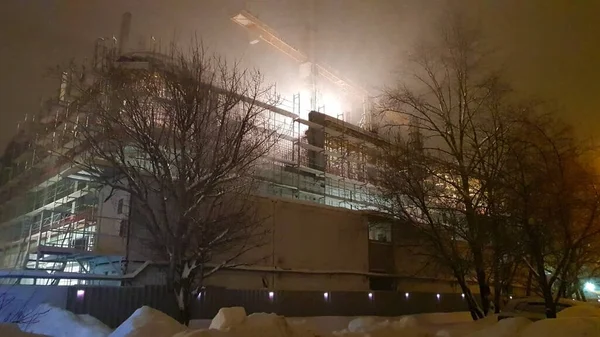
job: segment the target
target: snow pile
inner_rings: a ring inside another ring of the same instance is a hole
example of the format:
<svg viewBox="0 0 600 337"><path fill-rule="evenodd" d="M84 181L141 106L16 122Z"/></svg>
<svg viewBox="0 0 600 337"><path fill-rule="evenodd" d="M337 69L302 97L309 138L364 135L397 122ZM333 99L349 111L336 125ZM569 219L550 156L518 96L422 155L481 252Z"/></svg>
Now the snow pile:
<svg viewBox="0 0 600 337"><path fill-rule="evenodd" d="M399 319L399 320L392 322L392 328L395 330L400 330L416 328L419 324L418 319L413 316L404 316Z"/></svg>
<svg viewBox="0 0 600 337"><path fill-rule="evenodd" d="M495 324L483 329L467 335L469 337L510 337L517 336L519 332L532 323L529 319L522 317L517 317L513 318L504 319Z"/></svg>
<svg viewBox="0 0 600 337"><path fill-rule="evenodd" d="M231 307L227 308L221 308L213 319L210 324L209 329L224 330L228 329L239 324L243 323L246 318L246 310L242 307Z"/></svg>
<svg viewBox="0 0 600 337"><path fill-rule="evenodd" d="M35 316L32 322L25 324L20 324L21 331L47 335L53 337L71 337L75 336L82 337L106 337L111 333L111 329L96 319L88 315L83 315L79 316L63 309L54 307L48 304L42 304L32 311Z"/></svg>
<svg viewBox="0 0 600 337"><path fill-rule="evenodd" d="M300 323L292 324L288 324L287 320L283 316L279 316L275 314L257 313L246 316L241 317L242 311L236 310L227 314L228 310L225 310L223 314L219 318L215 317L216 321L214 325L211 322L211 326L219 326L221 321L240 322L236 324L229 324L221 329L198 330L182 332L173 337L317 337L318 335Z"/></svg>
<svg viewBox="0 0 600 337"><path fill-rule="evenodd" d="M0 324L0 336L5 337L40 337L45 335L41 335L22 331L17 324Z"/></svg>
<svg viewBox="0 0 600 337"><path fill-rule="evenodd" d="M544 319L533 323L527 326L520 332L519 337L585 337L600 336L600 318L596 317L576 317L572 318Z"/></svg>
<svg viewBox="0 0 600 337"><path fill-rule="evenodd" d="M167 315L157 310L151 308L147 306L143 306L137 310L113 332L108 337L170 337L176 334L186 331L186 327ZM74 336L71 333L69 337Z"/></svg>
<svg viewBox="0 0 600 337"><path fill-rule="evenodd" d="M600 309L596 307L589 305L576 305L578 306L573 306L560 311L557 315L558 318L563 318L584 317L600 317Z"/></svg>
<svg viewBox="0 0 600 337"><path fill-rule="evenodd" d="M433 323L419 322L420 326L427 327L436 332L435 337L460 337L467 336L491 327L498 323L496 315L490 315L482 319L475 321L470 318L470 313L468 316L460 315L457 313L449 313L447 319L441 317L440 314L433 314L436 315Z"/></svg>
<svg viewBox="0 0 600 337"><path fill-rule="evenodd" d="M341 331L333 332L334 336L345 337L395 337L399 336L406 337L433 337L434 333L420 326L415 318L411 316L404 316L397 320L389 320L377 321L375 317L358 317L349 322L347 329Z"/></svg>
<svg viewBox="0 0 600 337"><path fill-rule="evenodd" d="M300 336L310 336L311 334L301 328L301 326L293 326L289 325L283 316L279 316L275 314L256 313L248 316L243 323L233 327L230 330L234 336L262 336L267 337Z"/></svg>
<svg viewBox="0 0 600 337"><path fill-rule="evenodd" d="M351 332L365 332L375 325L375 319L372 317L359 317L352 320L348 323L348 327L347 330Z"/></svg>
<svg viewBox="0 0 600 337"><path fill-rule="evenodd" d="M313 337L316 335L310 330L305 328L302 324L290 325L283 316L279 316L275 314L257 313L247 316L243 323L233 327L229 330L232 336L247 337L253 337L257 336L268 337Z"/></svg>
<svg viewBox="0 0 600 337"><path fill-rule="evenodd" d="M437 313L417 314L403 317L410 317L416 320L419 325L437 325L448 324L465 323L469 323L473 322L470 312L452 312L450 313ZM492 316L488 316L487 318Z"/></svg>

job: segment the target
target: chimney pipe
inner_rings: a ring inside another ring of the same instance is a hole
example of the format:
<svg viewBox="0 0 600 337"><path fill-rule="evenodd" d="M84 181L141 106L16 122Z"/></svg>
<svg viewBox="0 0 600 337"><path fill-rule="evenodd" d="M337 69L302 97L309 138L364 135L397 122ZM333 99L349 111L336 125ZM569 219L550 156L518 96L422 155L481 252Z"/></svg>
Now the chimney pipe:
<svg viewBox="0 0 600 337"><path fill-rule="evenodd" d="M132 15L129 11L123 14L121 24L118 45L118 55L121 55L126 52L128 47L131 24Z"/></svg>

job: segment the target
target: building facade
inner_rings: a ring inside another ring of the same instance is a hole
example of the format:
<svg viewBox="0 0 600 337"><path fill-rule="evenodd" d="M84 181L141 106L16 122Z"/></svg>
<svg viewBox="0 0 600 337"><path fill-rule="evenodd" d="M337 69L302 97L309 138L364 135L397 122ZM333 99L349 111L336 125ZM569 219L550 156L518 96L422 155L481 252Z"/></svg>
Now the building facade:
<svg viewBox="0 0 600 337"><path fill-rule="evenodd" d="M393 229L391 223L377 214L373 197L375 189L368 181L375 168L373 153L385 141L375 133L316 111L308 112L308 119L301 118L300 96L296 95L279 106L265 106L272 126L281 136L269 155L261 159L260 187L257 193L259 210L270 219L265 223L271 233L266 245L243 256L246 266L222 271L207 280L208 285L236 288L265 288L283 290L377 290L416 289L420 291L449 292L453 289L451 282L433 272L425 272L417 258L395 244L403 232ZM108 285L164 283L160 261L145 261L144 254L131 244L132 238L126 229L131 210L129 196L99 185L90 174L44 149L77 153L76 128L65 121L82 116L75 116L66 108L70 98L68 81L66 77L61 84L58 97L47 104L40 114L27 118L19 127L19 132L3 156L2 179L0 186L0 276L5 282L45 285L100 284ZM114 62L139 62L156 56L146 53L133 53ZM105 58L115 54L109 47L102 46L96 50Z"/></svg>

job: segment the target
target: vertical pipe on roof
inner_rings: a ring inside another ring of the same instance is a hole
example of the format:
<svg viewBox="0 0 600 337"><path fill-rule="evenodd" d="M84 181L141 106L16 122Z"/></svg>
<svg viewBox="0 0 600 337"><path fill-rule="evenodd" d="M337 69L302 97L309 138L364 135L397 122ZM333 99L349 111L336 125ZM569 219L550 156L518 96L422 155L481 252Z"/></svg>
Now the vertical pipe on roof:
<svg viewBox="0 0 600 337"><path fill-rule="evenodd" d="M131 24L132 15L129 11L123 14L121 24L119 36L118 47L118 55L122 55L127 50L129 39Z"/></svg>

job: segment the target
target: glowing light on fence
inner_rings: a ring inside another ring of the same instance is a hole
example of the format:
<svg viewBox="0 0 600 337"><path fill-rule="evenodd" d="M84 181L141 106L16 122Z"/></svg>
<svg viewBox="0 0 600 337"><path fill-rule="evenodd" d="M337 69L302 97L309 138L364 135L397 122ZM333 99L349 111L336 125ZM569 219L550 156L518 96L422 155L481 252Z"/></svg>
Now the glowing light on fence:
<svg viewBox="0 0 600 337"><path fill-rule="evenodd" d="M407 291L405 294L405 298L409 299L407 298L409 298L409 294Z"/></svg>
<svg viewBox="0 0 600 337"><path fill-rule="evenodd" d="M369 292L371 293L368 293L368 295L369 299L373 299L373 293Z"/></svg>
<svg viewBox="0 0 600 337"><path fill-rule="evenodd" d="M464 300L465 297L465 294L463 293L462 292L461 296Z"/></svg>
<svg viewBox="0 0 600 337"><path fill-rule="evenodd" d="M439 300L441 296L439 293L437 294L436 295L437 299Z"/></svg>
<svg viewBox="0 0 600 337"><path fill-rule="evenodd" d="M82 289L78 290L77 289L76 296L79 299L83 299L83 298L85 295L85 290L80 290Z"/></svg>
<svg viewBox="0 0 600 337"><path fill-rule="evenodd" d="M329 296L329 293L327 292L326 291L323 295L324 299L327 300L328 300Z"/></svg>
<svg viewBox="0 0 600 337"><path fill-rule="evenodd" d="M273 300L274 298L274 292L270 291L268 294L270 300Z"/></svg>

